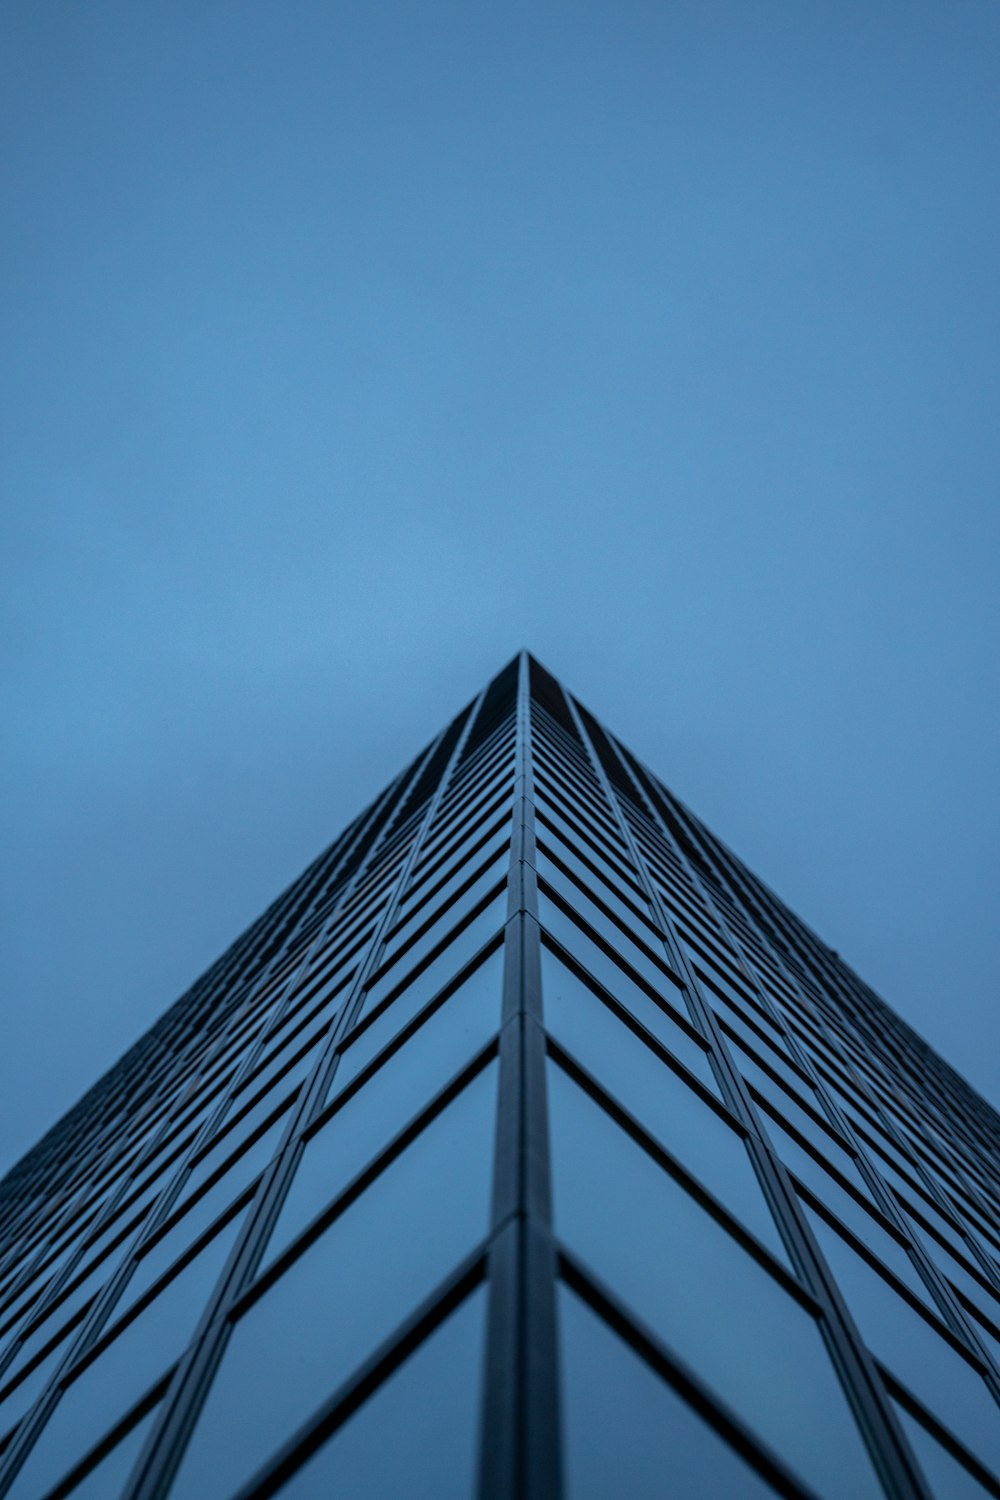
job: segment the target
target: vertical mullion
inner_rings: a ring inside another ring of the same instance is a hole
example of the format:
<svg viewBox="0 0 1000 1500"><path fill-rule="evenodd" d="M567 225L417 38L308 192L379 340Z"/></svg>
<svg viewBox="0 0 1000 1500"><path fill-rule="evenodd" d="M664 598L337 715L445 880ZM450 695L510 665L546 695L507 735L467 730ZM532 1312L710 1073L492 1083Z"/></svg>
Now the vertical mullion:
<svg viewBox="0 0 1000 1500"><path fill-rule="evenodd" d="M376 962L418 854L482 702L482 693L474 704L414 834L390 895L384 906L341 1013L294 1107L274 1159L267 1169L223 1279L203 1317L201 1327L175 1371L159 1419L145 1446L145 1457L125 1493L125 1500L156 1500L167 1493L228 1338L230 1309L244 1290L261 1255L298 1161L297 1148L301 1133L319 1106L333 1053L362 1000L363 987ZM361 866L367 869L377 849L391 834L391 823L387 823ZM421 764L426 764L438 745L435 740ZM351 886L363 877L361 868ZM323 940L318 936L309 952Z"/></svg>
<svg viewBox="0 0 1000 1500"><path fill-rule="evenodd" d="M744 1127L749 1152L783 1234L793 1252L804 1281L822 1311L826 1335L854 1411L864 1432L881 1478L893 1500L928 1500L928 1493L865 1346L822 1257L783 1166L764 1143L745 1082L731 1058L713 1011L703 997L695 975L675 932L671 915L660 897L611 780L575 704L567 692L566 699L600 781L615 813L661 930L669 937L668 949L683 975L689 1001L712 1047L713 1057L731 1108ZM628 781L635 783L623 766Z"/></svg>
<svg viewBox="0 0 1000 1500"><path fill-rule="evenodd" d="M979 1358L984 1367L983 1379L994 1396L1000 1402L1000 1380L994 1371L990 1353L979 1336L973 1319L967 1315L945 1276L910 1229L894 1197L872 1163L850 1120L827 1090L811 1059L791 1030L786 1037L796 1063L807 1076L842 1135L854 1149L857 1167L869 1188L878 1207L902 1237L907 1250L936 1299L942 1320ZM737 954L743 953L738 931L734 932L723 907L715 900L710 886L702 877L682 845L663 820L615 745L616 758L647 809L651 810L659 828L693 884L727 936ZM777 954L773 958L804 1011L814 1018L849 1071L854 1085L877 1115L888 1136L911 1162L914 1156L863 1081L857 1079L849 1060L844 1058L836 1038L822 1022L795 975ZM765 1139L764 1145L782 1173L786 1170L779 1156ZM919 1162L913 1162L915 1172L925 1184L929 1179ZM765 1008L773 1011L769 1000Z"/></svg>
<svg viewBox="0 0 1000 1500"><path fill-rule="evenodd" d="M50 1376L45 1388L25 1415L9 1447L0 1457L0 1494L4 1490L38 1438L44 1439L44 1427L58 1402L62 1376L102 1331L107 1308L115 1300L132 1267L137 1249L169 1210L168 1195L171 1202L191 1156L206 1136L213 1119L219 1116L218 1107L197 1133L161 1194L156 1207L151 1207L139 1236L130 1245L124 1258L103 1289L98 1292L70 1340L62 1358ZM261 1202L274 1173L274 1162L263 1174L265 1183L248 1215L248 1221L238 1239L238 1246L231 1255L224 1284L217 1289L207 1305L191 1343L200 1345L208 1338L222 1304L245 1262L245 1246L259 1220ZM88 1239L107 1221L112 1218L118 1203L128 1193L130 1182L143 1163L157 1150L160 1142L167 1135L178 1108L177 1103L168 1110L164 1120L137 1160L132 1171L105 1208ZM161 1426L168 1421L167 1402L173 1404L182 1365L186 1370L192 1355L189 1347L188 1356L183 1354L166 1392L163 1409L145 1446L151 1453L158 1444ZM352 889L374 857L387 831L383 827L342 894L342 899ZM411 777L398 778L388 792L377 799L371 811L373 817L393 793L413 783ZM83 1244L71 1259L69 1266L59 1273L58 1284L63 1286L87 1249ZM268 980L267 972L253 983L246 999L250 1000ZM303 964L323 939L319 934L303 955ZM229 1099L239 1074L239 1069L226 1087L225 1100ZM301 885L325 856L321 856L292 889ZM424 764L435 748L433 744L419 764ZM217 1044L221 1046L228 1031L228 1022ZM301 965L287 979L286 990L299 970ZM287 902L289 892L274 906ZM243 1011L242 1005L230 1020ZM364 827L370 825L370 817L365 819ZM291 1115L296 1118L297 1110L293 1108ZM212 1047L210 1056L219 1048ZM356 840L351 840L350 847L354 847Z"/></svg>
<svg viewBox="0 0 1000 1500"><path fill-rule="evenodd" d="M895 1228L938 1302L943 1319L979 1356L986 1369L985 1380L999 1400L1000 1386L992 1369L989 1353L977 1335L973 1321L966 1315L944 1275L913 1234L893 1196L859 1144L852 1125L835 1098L831 1098L810 1054L791 1028L784 1028L786 1043L796 1063L810 1081L838 1129L855 1150L857 1168L867 1184L877 1207ZM746 972L746 958L741 936L683 848L660 823L661 828L696 892L714 917L743 966L745 978L764 1010L780 1023L782 1019L777 1007ZM803 991L794 972L775 954L773 959L804 1012L811 1016L847 1071L854 1087L883 1120L883 1114L863 1079L858 1078L850 1062ZM653 805L615 745L615 754L648 811Z"/></svg>
<svg viewBox="0 0 1000 1500"><path fill-rule="evenodd" d="M561 1478L555 1290L556 1251L552 1233L545 1081L545 1040L541 1022L540 954L537 891L533 868L534 838L527 656L522 652L519 663L516 787L506 936L497 1138L493 1202L493 1230L488 1262L490 1292L478 1500L560 1500Z"/></svg>

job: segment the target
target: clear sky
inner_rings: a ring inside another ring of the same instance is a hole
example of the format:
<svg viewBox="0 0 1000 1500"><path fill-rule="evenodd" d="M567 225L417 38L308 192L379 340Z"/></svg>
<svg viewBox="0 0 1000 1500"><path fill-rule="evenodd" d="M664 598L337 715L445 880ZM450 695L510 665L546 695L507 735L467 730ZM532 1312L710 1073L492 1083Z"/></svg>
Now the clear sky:
<svg viewBox="0 0 1000 1500"><path fill-rule="evenodd" d="M4 821L0 1167L32 1143L516 649L527 645L994 1102L999 1102L997 716L1000 349L1000 7L992 0L477 3L223 0L216 4L9 0L0 13L0 407Z"/></svg>

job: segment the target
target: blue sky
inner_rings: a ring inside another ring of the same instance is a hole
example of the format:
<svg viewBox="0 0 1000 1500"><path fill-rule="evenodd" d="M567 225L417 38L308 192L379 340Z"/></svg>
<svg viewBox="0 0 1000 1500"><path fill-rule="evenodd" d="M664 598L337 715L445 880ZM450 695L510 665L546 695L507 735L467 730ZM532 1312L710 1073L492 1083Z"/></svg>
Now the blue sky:
<svg viewBox="0 0 1000 1500"><path fill-rule="evenodd" d="M0 305L5 834L0 1166L28 1147L517 647L528 645L975 1084L1000 1101L997 995L997 706L1000 350L1000 11L991 3L403 4L56 5L12 0L0 19Z"/></svg>

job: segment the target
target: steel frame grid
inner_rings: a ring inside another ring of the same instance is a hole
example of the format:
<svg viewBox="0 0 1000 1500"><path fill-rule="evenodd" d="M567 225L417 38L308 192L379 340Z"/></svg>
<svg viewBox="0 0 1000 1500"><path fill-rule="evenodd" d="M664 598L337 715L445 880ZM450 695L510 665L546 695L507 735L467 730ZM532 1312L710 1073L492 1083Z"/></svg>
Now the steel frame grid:
<svg viewBox="0 0 1000 1500"><path fill-rule="evenodd" d="M781 960L772 947L772 961L780 964L785 982L796 994L803 1009L824 1032L831 1050L835 1052L855 1091L862 1097L868 1110L876 1118L879 1128L907 1161L923 1193L941 1213L955 1220L956 1231L963 1236L966 1253L987 1281L992 1281L1000 1292L1000 1267L989 1259L974 1236L968 1235L960 1213L945 1200L939 1187L863 1079L859 1079L855 1068L822 1015L816 1015L816 1008L803 988L796 968ZM727 881L757 921L759 930L767 931L771 924L769 915L762 905L758 891L770 895L728 850L723 868L714 852L723 848L713 836L707 836L703 826L671 798L678 819L683 818L674 841L679 851L684 843L683 828L687 827L691 838L699 838L705 859L710 860L717 880ZM871 1166L854 1126L848 1121L840 1107L821 1083L820 1087L827 1107L839 1121L843 1132L855 1145L866 1167L868 1176L877 1180L880 1198L894 1204L894 1200L882 1185L875 1168ZM890 1215L914 1246L918 1259L925 1260L925 1253L900 1217L899 1210L895 1209ZM721 913L718 896L699 874L697 880L716 910ZM665 828L663 813L654 805L654 815ZM645 800L649 803L649 772L643 777L647 788ZM977 1099L978 1112L983 1115L989 1108ZM886 1069L885 1082L891 1086L894 1074ZM977 1194L967 1188L971 1203L977 1202ZM956 1318L957 1327L963 1328L963 1317ZM954 1294L946 1290L946 1298L952 1299ZM618 747L622 760L627 759Z"/></svg>
<svg viewBox="0 0 1000 1500"><path fill-rule="evenodd" d="M665 791L546 673L545 694L533 692L530 657L517 657L514 790L507 875L507 918L502 937L490 941L420 1010L404 1040L499 940L505 945L500 1029L494 1044L479 1053L397 1138L380 1151L348 1193L352 1197L494 1056L499 1063L491 1228L485 1239L239 1491L238 1500L271 1494L474 1287L486 1283L488 1291L478 1494L481 1500L556 1500L563 1491L556 1291L562 1279L616 1330L619 1335L686 1398L779 1493L804 1500L812 1493L553 1235L545 1076L550 1054L588 1091L604 1091L546 1036L541 994L539 892L536 870L532 698L579 742L579 750L632 865L630 877L641 888L653 925L707 1045L728 1112L736 1120L778 1225L818 1313L826 1342L889 1495L910 1500L930 1494L884 1393L885 1384L905 1406L913 1399L891 1374L876 1372L802 1211L788 1172L756 1118L756 1105L680 939L632 822L639 817L657 832L714 920L757 1005L779 1025L796 1066L814 1088L852 1151L879 1210L937 1298L957 1347L973 1348L997 1394L996 1378L974 1326L939 1268L925 1253L828 1090L798 1032L782 1026L775 1005L746 966L739 933L726 914L734 900L752 930L767 935L774 916L754 890L740 889L736 860L676 804L664 810ZM459 733L453 723L188 994L201 998L207 979L296 894L295 920L286 920L267 963L199 1061L198 1077L204 1079L256 995L278 974L280 997L220 1089L216 1105L185 1149L184 1162L194 1160L287 1015L295 1011L296 983L367 872L391 848L390 868L401 846L408 851L394 868L390 894L379 876L380 913L374 933L366 933L364 956L308 1080L299 1086L277 1151L262 1177L242 1192L187 1248L170 1270L171 1278L252 1195L255 1202L191 1343L172 1372L143 1397L143 1409L168 1395L122 1500L164 1500L233 1319L279 1278L283 1270L339 1211L342 1193L250 1287L302 1148L338 1105L323 1106L341 1041L349 1035L363 1003L365 986L378 975L422 848L433 847L438 808L462 816L481 811L477 778L489 779L490 757L477 762L471 785L451 790L463 773L480 717L489 718L474 749L494 740L503 723L503 672L466 713ZM55 1400L57 1384L85 1364L119 1326L101 1324L139 1251L154 1243L177 1203L185 1167L174 1173L172 1191L157 1200L120 1269L83 1315L85 1328L50 1378L47 1396L25 1418L0 1460L0 1494ZM791 948L763 938L772 961L808 1016L820 1027L853 1086L869 1097L837 1038L798 981L800 963L817 968L812 954L803 953L801 935L789 934ZM194 1082L174 1098L124 1184L101 1209L99 1224L111 1222L142 1160L150 1160L190 1106ZM455 845L450 832L435 854L441 860L411 914L424 910L398 952L417 946L439 917L437 888L440 869L448 869ZM97 1236L97 1224L22 1324L22 1332L53 1306ZM133 1422L137 1409L125 1415L86 1456L87 1472ZM385 816L365 852L339 888L334 880L380 812ZM477 879L479 836L461 862L464 873L452 903ZM3 1294L8 1304L45 1254L52 1232ZM409 980L475 915L467 911L438 947L407 969ZM967 1453L931 1413L930 1431L968 1464ZM912 1162L914 1153L875 1101L881 1125ZM630 1131L643 1130L607 1095L600 1101ZM351 1085L352 1091L385 1062L383 1049ZM976 1099L977 1124L992 1134L993 1117ZM854 983L846 1013L865 1003L864 986ZM972 1457L985 1488L1000 1495L1000 1485ZM874 1025L896 1020L878 998ZM986 1272L994 1274L974 1236L969 1243ZM276 1108L282 1071L266 1084ZM819 965L821 983L833 987L829 961ZM184 1075L183 1051L166 1074ZM144 1296L150 1301L166 1283L162 1276ZM705 1195L696 1180L684 1184L696 1197ZM938 1202L936 1183L916 1168ZM256 1089L240 1105L253 1109ZM918 1419L928 1425L926 1411L917 1403ZM600 841L587 851L598 861ZM552 705L552 684L563 703ZM259 951L268 938L265 930L256 945ZM288 953L296 954L290 967L283 967Z"/></svg>
<svg viewBox="0 0 1000 1500"><path fill-rule="evenodd" d="M155 1223L144 1227L142 1241L136 1241L128 1255L88 1309L84 1321L48 1380L45 1391L15 1431L13 1439L0 1454L0 1494L16 1479L16 1472L57 1402L64 1376L74 1376L85 1368L90 1356L101 1344L105 1309L113 1304L125 1278L135 1267L135 1252L146 1238L155 1234L156 1229L169 1213L170 1202L156 1210ZM386 808L387 815L348 884L339 894L338 907L344 906L349 898L351 889L362 882L365 870L377 861L381 849L392 840L407 787L415 783L423 768L430 760L443 735L429 747L374 805L372 814L375 818L381 808ZM253 1221L246 1226L229 1259L229 1266L198 1324L187 1352L176 1367L172 1378L176 1382L182 1365L193 1357L196 1348L220 1315L226 1288L230 1287ZM237 1205L245 1200L247 1193L241 1193L208 1230L200 1234L171 1269L171 1277L193 1258L197 1251L237 1209ZM294 988L296 974L306 969L311 951L319 947L322 940L321 934L285 977L283 988L286 999ZM168 1109L164 1124L146 1148L144 1155L151 1155L157 1148L157 1143L169 1130L172 1110ZM215 1115L223 1113L236 1088L236 1077L230 1079ZM326 856L321 856L291 888L292 892L300 890ZM287 896L277 900L250 931L255 931L268 916L285 905ZM273 1180L277 1156L255 1185L259 1195L265 1178ZM270 977L270 969L265 969L252 986L252 993L265 987ZM297 1111L293 1108L283 1136L285 1145L294 1128ZM187 1160L193 1156L197 1148L197 1139L204 1139L209 1126L205 1123L187 1153ZM103 1215L108 1218L113 1214L115 1202L129 1191L127 1182ZM466 712L466 728L471 726L479 699ZM146 1455L157 1440L158 1430L149 1435L144 1451ZM87 1236L74 1257L74 1262L84 1255L91 1236ZM436 799L431 799L427 804L423 827L432 814ZM167 1189L172 1201L176 1200L180 1180L175 1177L172 1190ZM129 1321L141 1311L145 1298L130 1310ZM369 959L377 950L377 932L374 938L375 945L369 947ZM147 1460L144 1456L139 1462L143 1472ZM238 940L228 952L240 947L242 940ZM141 1474L132 1482L133 1489L141 1480ZM401 875L396 883L398 888L405 875ZM306 1102L300 1092L299 1104Z"/></svg>
<svg viewBox="0 0 1000 1500"><path fill-rule="evenodd" d="M892 1448L904 1459L902 1471L897 1462L893 1476L882 1470L885 1481L903 1486L916 1484L915 1494L929 1494L922 1475L915 1465L897 1419L880 1391L886 1381L903 1393L904 1402L912 1407L913 1397L887 1372L875 1373L874 1363L852 1319L834 1276L827 1268L815 1238L796 1203L796 1193L787 1180L789 1171L755 1123L759 1151L779 1178L786 1181L788 1196L780 1211L780 1221L789 1227L788 1207L810 1247L813 1275L818 1273L825 1290L824 1302L836 1309L837 1318L859 1357L867 1375L863 1388L849 1374L845 1383L870 1422L872 1395L876 1411L881 1411L883 1436L888 1428ZM888 1219L939 1300L945 1332L967 1358L970 1349L976 1354L982 1367L978 1372L996 1399L1000 1400L1000 1385L982 1341L971 1331L969 1316L963 1313L957 1298L944 1276L909 1230L892 1197L871 1165L851 1126L818 1077L815 1068L796 1045L796 1064L806 1072L843 1135L855 1148L857 1165L864 1173L880 1210ZM676 856L686 867L688 876L731 941L735 955L741 957L739 941L733 936L723 908L688 856L687 851L637 780L636 774L622 748L605 736L608 752L614 754L632 800L653 819L663 837L668 840ZM909 1304L924 1317L925 1311L917 1299L825 1204L819 1204L822 1215L836 1225L838 1233L847 1238ZM992 1474L981 1467L974 1454L956 1444L950 1431L938 1422L938 1439L975 1472L978 1480L993 1493L1000 1495L1000 1485ZM663 908L664 921L671 935L671 945L682 960L694 992L700 992L699 982L675 937L672 914ZM783 967L785 981L797 991L804 1008L811 1014L812 1010L792 971ZM749 1116L753 1116L753 1102L735 1067L734 1071L740 1084L741 1106L750 1102ZM744 981L762 1001L763 997L743 964ZM605 782L612 805L618 806L617 794L609 779ZM636 845L636 859L646 868L643 855ZM589 739L594 766L601 765ZM713 1015L708 1022L716 1033L719 1027ZM934 1420L934 1414L917 1404L917 1408ZM726 1054L725 1041L722 1036L719 1056ZM660 904L654 882L650 878L650 887ZM808 1187L805 1195L818 1202ZM623 827L628 827L628 820L622 817ZM735 865L739 863L732 855L728 856ZM580 733L586 733L580 719ZM899 1493L911 1492L902 1486ZM574 709L578 706L566 696Z"/></svg>

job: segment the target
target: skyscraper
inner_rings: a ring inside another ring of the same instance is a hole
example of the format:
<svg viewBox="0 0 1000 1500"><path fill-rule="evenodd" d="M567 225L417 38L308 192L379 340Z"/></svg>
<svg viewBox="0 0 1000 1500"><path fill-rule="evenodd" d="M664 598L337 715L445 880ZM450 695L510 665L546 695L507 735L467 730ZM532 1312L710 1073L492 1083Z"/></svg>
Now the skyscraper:
<svg viewBox="0 0 1000 1500"><path fill-rule="evenodd" d="M516 657L0 1184L0 1492L14 1500L221 1500L404 1497L408 1500L651 1500L655 1497L970 1497L1000 1494L1000 1118L536 661Z"/></svg>

